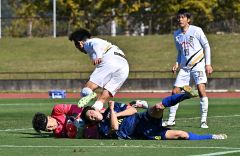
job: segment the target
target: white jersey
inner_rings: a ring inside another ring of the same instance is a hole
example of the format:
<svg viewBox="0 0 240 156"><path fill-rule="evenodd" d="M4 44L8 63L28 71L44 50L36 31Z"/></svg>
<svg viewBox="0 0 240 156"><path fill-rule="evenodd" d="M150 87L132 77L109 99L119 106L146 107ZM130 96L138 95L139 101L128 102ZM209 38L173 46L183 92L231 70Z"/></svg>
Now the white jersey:
<svg viewBox="0 0 240 156"><path fill-rule="evenodd" d="M99 87L107 89L110 93L111 93L113 97L123 84L127 78L129 73L129 66L124 54L122 50L121 50L116 46L105 40L98 38L92 38L87 40L84 44L84 49L93 61L94 60L98 58L101 58L102 60L100 64L98 64L93 72L90 76L90 81L98 85Z"/></svg>
<svg viewBox="0 0 240 156"><path fill-rule="evenodd" d="M92 39L88 39L84 44L84 49L92 60L95 60L97 58L103 58L104 54L110 50L110 48L114 48L113 47L117 48L118 47L109 42L105 40L98 38L90 38ZM119 51L117 51L123 55L124 55L124 54L119 48Z"/></svg>
<svg viewBox="0 0 240 156"><path fill-rule="evenodd" d="M200 27L189 25L189 27L186 33L184 34L181 29L178 29L178 30L174 32L174 37L175 43L178 53L177 59L177 63L181 66L182 69L186 69L190 70L197 69L201 69L205 68L205 57L206 59L206 63L210 65L210 49L208 41L205 35ZM207 54L204 53L207 52Z"/></svg>

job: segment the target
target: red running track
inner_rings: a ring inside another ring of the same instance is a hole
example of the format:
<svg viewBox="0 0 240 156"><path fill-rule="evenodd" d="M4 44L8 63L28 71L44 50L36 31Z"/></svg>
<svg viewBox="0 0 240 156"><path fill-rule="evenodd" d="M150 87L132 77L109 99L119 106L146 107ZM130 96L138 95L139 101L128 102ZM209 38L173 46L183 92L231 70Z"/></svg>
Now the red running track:
<svg viewBox="0 0 240 156"><path fill-rule="evenodd" d="M118 98L162 98L170 95L172 93L146 93L140 92L142 93L117 93L115 97ZM0 98L14 98L18 99L25 98L49 98L49 97L48 93L0 93ZM209 98L240 98L240 92L221 92L217 93L209 93L207 94ZM79 98L79 93L67 93L67 97L65 98Z"/></svg>

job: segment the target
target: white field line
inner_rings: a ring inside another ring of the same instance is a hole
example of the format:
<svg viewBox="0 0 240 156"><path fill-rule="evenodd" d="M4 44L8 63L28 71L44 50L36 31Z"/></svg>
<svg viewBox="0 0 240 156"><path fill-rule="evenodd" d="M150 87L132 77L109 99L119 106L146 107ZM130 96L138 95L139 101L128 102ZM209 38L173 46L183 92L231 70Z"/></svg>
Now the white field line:
<svg viewBox="0 0 240 156"><path fill-rule="evenodd" d="M42 105L46 105L50 103L10 103L12 104L7 103L3 103L1 104L0 105L1 106L31 106Z"/></svg>
<svg viewBox="0 0 240 156"><path fill-rule="evenodd" d="M228 154L235 153L240 153L240 150L232 150L234 151L229 151L219 152L211 153L196 155L191 155L194 156L216 156Z"/></svg>
<svg viewBox="0 0 240 156"><path fill-rule="evenodd" d="M236 117L240 117L240 115L236 114L235 115L231 115L221 116L210 116L207 118L227 118ZM185 119L183 120L192 119L198 119L201 117L192 117L190 118L178 118L175 120L182 120Z"/></svg>
<svg viewBox="0 0 240 156"><path fill-rule="evenodd" d="M34 128L22 128L20 129L8 129L0 130L0 132L4 132L13 131L19 131L32 130Z"/></svg>
<svg viewBox="0 0 240 156"><path fill-rule="evenodd" d="M154 149L158 148L173 149L206 149L218 149L229 150L233 150L240 151L240 148L236 147L188 147L190 146L184 147L175 147L157 146L145 146L141 145L137 146L133 146L125 144L126 145L115 146L117 145L105 145L87 146L55 146L57 145L53 146L49 145L47 146L37 145L39 146L29 145L0 145L0 148L143 148Z"/></svg>
<svg viewBox="0 0 240 156"><path fill-rule="evenodd" d="M13 131L21 131L30 130L34 128L22 128L20 129L3 129L1 130L0 128L0 132ZM236 115L222 116L212 116L207 118L227 118L236 117L240 117L240 115L236 114ZM182 119L187 120L190 119L188 120L194 119L198 119L201 117L194 117L190 118L179 118L175 120L184 120Z"/></svg>

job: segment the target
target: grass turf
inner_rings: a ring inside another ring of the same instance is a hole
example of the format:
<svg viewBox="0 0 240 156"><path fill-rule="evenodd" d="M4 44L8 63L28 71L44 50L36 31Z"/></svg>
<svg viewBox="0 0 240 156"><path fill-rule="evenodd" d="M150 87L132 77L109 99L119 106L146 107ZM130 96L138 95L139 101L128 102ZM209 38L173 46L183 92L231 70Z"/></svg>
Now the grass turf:
<svg viewBox="0 0 240 156"><path fill-rule="evenodd" d="M87 55L79 52L70 41L68 41L67 37L60 37L55 39L51 38L4 38L0 40L0 72L42 72L65 71L88 71L94 69ZM155 36L133 37L119 36L115 37L99 36L108 40L117 45L125 52L130 65L131 71L167 71L171 70L172 66L175 62L175 58L177 54L175 48L172 35L153 35ZM214 70L222 71L239 70L237 65L240 54L237 49L240 49L239 39L240 41L240 35L234 35L230 34L224 35L215 35L207 35L210 43L212 54L212 63Z"/></svg>
<svg viewBox="0 0 240 156"><path fill-rule="evenodd" d="M195 155L219 152L236 152L229 155L239 155L240 151L239 121L240 117L239 109L240 111L239 99L209 99L209 129L200 129L199 126L200 119L199 104L199 99L193 99L182 102L177 115L176 126L172 129L180 129L200 134L211 133L225 133L229 136L227 140L188 141L182 141L178 140L172 141L131 140L100 140L78 139L56 139L48 135L38 136L31 128L31 120L34 113L38 111L50 114L54 104L61 103L77 103L78 99L0 99L0 126L1 124L0 133L0 149L1 155L19 155L20 153L23 155L76 155L89 156L96 155L100 156L113 155L117 156L128 155L180 155ZM161 100L159 99L146 99L151 105ZM128 102L132 99L115 99L117 101ZM169 110L165 110L165 118L167 115Z"/></svg>

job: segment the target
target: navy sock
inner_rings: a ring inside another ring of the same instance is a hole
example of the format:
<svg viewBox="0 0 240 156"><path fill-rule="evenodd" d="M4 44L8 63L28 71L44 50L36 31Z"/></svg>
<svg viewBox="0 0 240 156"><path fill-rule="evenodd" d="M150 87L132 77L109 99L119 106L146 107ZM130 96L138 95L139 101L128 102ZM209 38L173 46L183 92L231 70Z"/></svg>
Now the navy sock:
<svg viewBox="0 0 240 156"><path fill-rule="evenodd" d="M170 96L169 96L165 98L162 100L162 104L166 107L170 107L175 105L180 102L186 99L189 99L189 97L184 94L175 94Z"/></svg>
<svg viewBox="0 0 240 156"><path fill-rule="evenodd" d="M210 134L200 135L189 132L188 131L189 137L188 141L189 140L205 140L212 139L212 135Z"/></svg>

